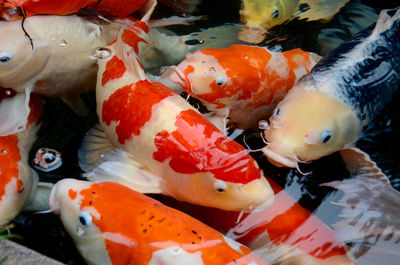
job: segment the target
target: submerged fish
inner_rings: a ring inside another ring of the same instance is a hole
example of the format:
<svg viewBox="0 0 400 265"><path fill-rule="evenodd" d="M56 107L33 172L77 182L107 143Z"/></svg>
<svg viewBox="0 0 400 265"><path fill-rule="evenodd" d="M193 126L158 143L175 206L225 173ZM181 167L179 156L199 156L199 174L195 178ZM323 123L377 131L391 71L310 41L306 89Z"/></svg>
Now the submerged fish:
<svg viewBox="0 0 400 265"><path fill-rule="evenodd" d="M117 183L108 182L96 183L85 182L72 179L65 179L58 182L54 187L51 193L49 203L53 212L59 214L64 226L73 239L78 249L88 264L109 264L120 265L124 264L183 265L216 265L237 264L268 265L246 247L228 238L197 220L175 209L168 207L153 199Z"/></svg>
<svg viewBox="0 0 400 265"><path fill-rule="evenodd" d="M187 55L185 60L178 65L170 78L173 82L177 83L191 96L198 99L211 113L207 114L214 123L221 131L225 131L226 120L242 129L257 129L259 120L268 118L277 104L287 93L300 77L310 72L311 69L320 58L318 55L298 49L282 52L273 52L261 47L242 45L233 45L227 48L219 49L205 49Z"/></svg>
<svg viewBox="0 0 400 265"><path fill-rule="evenodd" d="M345 246L342 241L338 239L330 228L322 222L319 218L299 204L295 198L294 198L272 180L268 180L275 193L273 205L261 211L242 214L240 212L228 211L191 205L166 199L166 204L178 209L181 209L187 213L224 234L228 237L247 246L255 252L261 257L272 264L309 265L337 265L354 264L353 260L347 255Z"/></svg>
<svg viewBox="0 0 400 265"><path fill-rule="evenodd" d="M96 60L91 57L95 49L105 45L116 37L115 26L106 27L100 19L87 19L76 16L34 16L26 19L24 25L33 42L33 49L21 26L21 22L15 21L10 22L6 21L0 21L0 34L8 37L0 39L0 89L12 91L12 96L3 98L0 104L0 135L9 135L24 130L29 111L29 96L31 92L56 97L60 97L78 113L85 114L87 110L79 96L80 93L87 92L95 87L97 67Z"/></svg>
<svg viewBox="0 0 400 265"><path fill-rule="evenodd" d="M240 39L252 43L256 43L260 42L264 39L263 34L265 34L267 30L275 26L296 18L311 20L329 20L350 0L339 0L335 1L329 0L242 0L243 4L243 8L240 12L242 22L244 22L245 26L239 36Z"/></svg>
<svg viewBox="0 0 400 265"><path fill-rule="evenodd" d="M97 180L119 181L141 192L163 193L187 202L229 210L247 210L261 205L267 206L273 198L273 193L256 162L245 150L242 146L227 137L205 118L194 108L174 91L160 83L147 80L137 57L139 43L147 30L146 22L151 12L149 11L142 21L138 22L131 29L122 31L119 37L107 47L111 55L98 61L99 68L96 92L97 102L97 110L104 133L102 134L97 130L84 141L80 156L81 164L85 165L97 159L99 152L90 152L100 146L99 150L116 149L103 156L103 162L89 176Z"/></svg>
<svg viewBox="0 0 400 265"><path fill-rule="evenodd" d="M126 17L139 10L144 6L147 0L56 0L58 1L50 0L0 0L0 17L6 20L16 20L21 19L24 17L36 15L68 15L73 14L84 8L91 9L104 16L109 16Z"/></svg>
<svg viewBox="0 0 400 265"><path fill-rule="evenodd" d="M37 99L33 98L30 102L31 111L28 120L27 129L16 134L0 137L0 227L6 224L15 218L20 213L23 208L32 198L37 186L38 178L37 174L29 167L28 161L29 151L36 138L36 134L39 128L39 126L37 122L41 115L42 105Z"/></svg>
<svg viewBox="0 0 400 265"><path fill-rule="evenodd" d="M346 152L348 166L362 161L352 160L350 152L356 155L360 150L351 148L361 135L363 127L372 120L391 99L400 84L400 54L396 51L400 50L400 9L395 10L383 10L375 27L371 27L359 33L351 40L341 45L316 65L309 74L302 78L282 101L278 104L270 121L270 126L265 132L265 137L269 144L262 150L272 163L278 166L297 167L299 162L311 161L338 151Z"/></svg>
<svg viewBox="0 0 400 265"><path fill-rule="evenodd" d="M170 7L176 12L183 13L181 12L192 13L197 10L197 6L203 2L200 0L159 0L160 4L165 5Z"/></svg>

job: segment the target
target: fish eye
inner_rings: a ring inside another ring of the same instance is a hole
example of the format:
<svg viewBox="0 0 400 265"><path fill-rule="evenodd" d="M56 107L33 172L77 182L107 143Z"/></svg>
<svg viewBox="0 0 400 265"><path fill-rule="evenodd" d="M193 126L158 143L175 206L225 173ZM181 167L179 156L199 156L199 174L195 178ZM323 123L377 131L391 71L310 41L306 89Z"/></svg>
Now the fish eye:
<svg viewBox="0 0 400 265"><path fill-rule="evenodd" d="M218 77L216 80L216 82L217 86L221 86L225 85L226 81L226 78L224 77Z"/></svg>
<svg viewBox="0 0 400 265"><path fill-rule="evenodd" d="M226 182L219 180L214 182L214 187L217 192L221 193L226 191L228 187Z"/></svg>
<svg viewBox="0 0 400 265"><path fill-rule="evenodd" d="M277 116L280 115L281 111L279 107L278 109L275 109L273 115Z"/></svg>
<svg viewBox="0 0 400 265"><path fill-rule="evenodd" d="M272 13L271 17L272 15L272 18L278 18L279 16L279 12L280 11L276 10Z"/></svg>
<svg viewBox="0 0 400 265"><path fill-rule="evenodd" d="M79 220L82 225L86 227L90 226L92 223L92 216L88 213L90 212L84 211L82 211L79 216Z"/></svg>
<svg viewBox="0 0 400 265"><path fill-rule="evenodd" d="M324 143L328 142L330 140L331 136L331 131L327 130L326 130L322 132L321 135L321 141Z"/></svg>
<svg viewBox="0 0 400 265"><path fill-rule="evenodd" d="M10 61L12 57L12 54L9 52L4 52L0 54L0 62L2 63L6 63Z"/></svg>

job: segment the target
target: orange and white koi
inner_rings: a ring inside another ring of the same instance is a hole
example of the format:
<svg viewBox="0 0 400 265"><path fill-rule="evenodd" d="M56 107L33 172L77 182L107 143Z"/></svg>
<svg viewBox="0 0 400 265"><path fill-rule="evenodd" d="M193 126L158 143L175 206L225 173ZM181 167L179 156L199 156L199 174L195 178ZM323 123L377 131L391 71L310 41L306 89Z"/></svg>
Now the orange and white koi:
<svg viewBox="0 0 400 265"><path fill-rule="evenodd" d="M264 265L268 264L243 245L223 236L223 235L197 220L175 209L168 207L153 199L117 183L110 182L94 183L70 179L65 179L57 182L51 193L49 202L51 209L54 213L59 214L64 226L73 239L78 249L88 264L107 264L120 265L125 264L184 265L188 264L199 265L252 264Z"/></svg>
<svg viewBox="0 0 400 265"><path fill-rule="evenodd" d="M320 58L318 55L298 49L282 52L274 52L262 47L242 45L233 45L227 48L219 49L206 49L187 55L185 60L176 67L174 72L170 77L172 81L177 83L191 96L200 100L203 105L211 112L212 119L219 128L224 131L227 117L229 117L229 123L234 124L241 129L258 128L258 121L269 117L276 105L287 93L300 77L308 73Z"/></svg>
<svg viewBox="0 0 400 265"><path fill-rule="evenodd" d="M68 15L73 14L84 8L92 9L102 15L107 16L126 17L139 10L144 6L147 0L58 0L56 1L50 0L0 0L0 17L6 20L16 20L21 19L24 17L36 15Z"/></svg>
<svg viewBox="0 0 400 265"><path fill-rule="evenodd" d="M261 257L272 264L282 264L301 265L305 264L314 265L324 264L335 265L355 264L353 260L349 257L342 241L337 238L334 232L323 223L320 219L304 208L289 194L272 180L268 180L275 194L274 201L270 207L258 212L245 213L242 218L240 212L230 211L224 211L217 209L185 204L178 202L166 199L166 204L175 208L181 209L192 216L226 235L226 236L246 245ZM242 219L238 222L238 218Z"/></svg>
<svg viewBox="0 0 400 265"><path fill-rule="evenodd" d="M142 192L163 193L188 202L229 210L247 210L262 205L266 207L273 198L273 193L256 162L245 150L242 146L227 137L214 126L195 109L174 91L160 83L147 80L138 60L138 45L147 29L145 17L142 21L138 22L129 30L123 30L115 41L106 47L111 55L107 58L98 60L99 70L96 92L97 104L97 112L100 118L100 122L105 134L104 139L110 143L107 149L118 148L102 157L106 160L110 160L97 167L89 176L98 179L102 178L108 180L106 171L111 171L110 180L120 181ZM87 140L82 149L94 150ZM90 160L87 155L83 154L80 161ZM93 143L99 143L98 135L94 135Z"/></svg>
<svg viewBox="0 0 400 265"><path fill-rule="evenodd" d="M17 134L0 137L0 226L5 225L16 217L27 203L35 192L38 180L37 174L29 167L28 158L30 149L36 138L36 134L39 128L37 122L41 115L42 106L40 101L34 98L30 102L30 106L31 110L29 115L27 129Z"/></svg>

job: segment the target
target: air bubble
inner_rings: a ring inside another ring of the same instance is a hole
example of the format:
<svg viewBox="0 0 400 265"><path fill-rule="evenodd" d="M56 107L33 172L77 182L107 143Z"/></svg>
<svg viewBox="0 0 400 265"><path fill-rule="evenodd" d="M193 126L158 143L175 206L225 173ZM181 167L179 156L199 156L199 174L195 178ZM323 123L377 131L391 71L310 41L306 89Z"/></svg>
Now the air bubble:
<svg viewBox="0 0 400 265"><path fill-rule="evenodd" d="M59 43L60 47L66 47L67 46L67 42L63 39L60 43L60 45Z"/></svg>
<svg viewBox="0 0 400 265"><path fill-rule="evenodd" d="M107 48L102 47L104 48L99 48L94 51L93 56L94 57L98 59L104 59L109 57L110 55L111 57L111 50Z"/></svg>
<svg viewBox="0 0 400 265"><path fill-rule="evenodd" d="M258 124L259 129L264 130L266 130L269 126L269 125L268 121L264 120L260 120Z"/></svg>

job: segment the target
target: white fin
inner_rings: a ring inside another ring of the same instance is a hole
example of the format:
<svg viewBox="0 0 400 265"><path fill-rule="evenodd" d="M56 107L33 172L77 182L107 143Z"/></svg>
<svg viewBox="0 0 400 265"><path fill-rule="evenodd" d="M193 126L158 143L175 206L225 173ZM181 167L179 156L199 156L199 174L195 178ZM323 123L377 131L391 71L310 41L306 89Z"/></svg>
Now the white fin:
<svg viewBox="0 0 400 265"><path fill-rule="evenodd" d="M33 85L26 88L24 93L17 93L14 97L8 98L4 98L0 103L0 136L6 136L11 134L15 134L24 130L25 130L28 118L30 111L29 103L30 99L30 94L33 89Z"/></svg>
<svg viewBox="0 0 400 265"><path fill-rule="evenodd" d="M386 183L390 183L386 175L382 172L380 168L378 168L375 162L371 160L368 154L357 148L353 147L354 148L347 148L340 151L340 153L345 164L347 169L349 170L352 177L353 178L360 176L361 177L371 177L377 179Z"/></svg>
<svg viewBox="0 0 400 265"><path fill-rule="evenodd" d="M43 211L48 210L50 209L49 204L49 199L51 190L54 185L50 183L39 182L37 185L36 189L34 189L34 193L27 205L26 204L23 210L26 211Z"/></svg>
<svg viewBox="0 0 400 265"><path fill-rule="evenodd" d="M133 159L130 154L120 149L114 149L102 156L93 171L87 174L87 180L95 182L103 182L107 181L116 182L143 193L162 193L160 177L156 176L149 171L149 169Z"/></svg>
<svg viewBox="0 0 400 265"><path fill-rule="evenodd" d="M400 20L400 7L399 9L398 7L396 13L392 16L389 15L389 11L393 11L397 9L386 9L385 9L380 12L378 20L374 29L371 35L371 38L378 38L379 34L391 28L394 22L396 22L399 18Z"/></svg>
<svg viewBox="0 0 400 265"><path fill-rule="evenodd" d="M79 165L83 171L88 172L94 169L94 167L97 161L103 154L108 152L114 148L109 140L105 134L100 124L97 124L91 128L87 133L83 139L81 146L78 151L78 157Z"/></svg>
<svg viewBox="0 0 400 265"><path fill-rule="evenodd" d="M157 20L153 20L149 22L152 27L161 27L175 25L190 25L195 21L201 20L207 18L204 16L191 16L187 17L171 16L173 17L164 18Z"/></svg>
<svg viewBox="0 0 400 265"><path fill-rule="evenodd" d="M391 185L378 179L367 177L357 177L359 178L340 181L336 181L324 184L324 186L330 186L338 189L344 192L344 197L336 204L343 207L340 216L342 220L333 225L335 234L343 241L351 241L354 243L363 243L364 247L357 246L353 247L350 252L355 256L360 264L377 264L381 265L398 264L400 257L400 193L391 187ZM366 243L370 245L365 246Z"/></svg>
<svg viewBox="0 0 400 265"><path fill-rule="evenodd" d="M303 4L307 4L309 6L309 10L308 10L297 15L300 19L317 20L330 20L335 14L339 12L339 11L345 4L351 0L334 0L336 1L330 0L302 0L299 2L299 6Z"/></svg>

